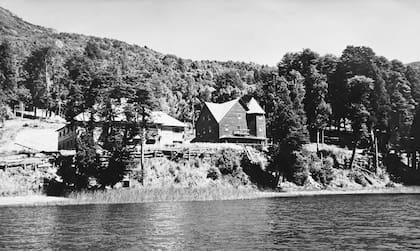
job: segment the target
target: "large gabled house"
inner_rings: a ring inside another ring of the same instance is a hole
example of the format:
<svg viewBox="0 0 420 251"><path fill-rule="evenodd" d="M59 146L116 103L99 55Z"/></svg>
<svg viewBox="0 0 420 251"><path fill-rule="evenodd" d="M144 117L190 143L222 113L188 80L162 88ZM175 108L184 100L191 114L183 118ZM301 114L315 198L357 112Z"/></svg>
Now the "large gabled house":
<svg viewBox="0 0 420 251"><path fill-rule="evenodd" d="M164 146L176 144L180 144L184 143L186 124L176 119L161 111L153 111L151 114L147 127L148 127L147 139L146 144L151 145ZM102 127L103 121L97 116L91 117L90 112L84 112L74 117L72 122L57 130L58 134L58 150L76 150L77 140L79 133L90 119L93 119L95 126L93 133L95 143L99 141L102 133ZM115 123L123 126L126 120L124 114L120 113L114 120ZM140 137L136 136L135 139Z"/></svg>
<svg viewBox="0 0 420 251"><path fill-rule="evenodd" d="M215 103L205 102L198 119L196 122L196 135L195 142L225 142L234 143L257 144L266 144L266 129L265 112L254 98L250 97L242 97L223 103Z"/></svg>

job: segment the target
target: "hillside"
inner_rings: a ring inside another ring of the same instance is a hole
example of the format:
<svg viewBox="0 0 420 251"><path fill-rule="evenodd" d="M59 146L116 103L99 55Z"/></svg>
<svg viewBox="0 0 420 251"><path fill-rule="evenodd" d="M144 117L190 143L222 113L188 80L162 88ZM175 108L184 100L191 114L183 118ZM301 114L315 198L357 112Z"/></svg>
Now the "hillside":
<svg viewBox="0 0 420 251"><path fill-rule="evenodd" d="M237 86L236 95L242 94L255 84L254 71L262 68L258 64L238 62L198 61L183 59L173 55L166 55L155 51L145 46L135 45L112 39L58 32L51 29L39 26L26 22L9 11L0 7L0 36L2 41L6 40L12 45L18 65L23 65L27 57L37 50L47 47L53 48L58 51L57 56L62 66L71 57L75 55L81 55L88 43L94 43L98 47L102 65L107 66L111 65L120 69L124 68L133 74L142 75L147 81L159 84L164 94L161 98L161 109L184 121L192 121L191 109L188 104L191 93L198 93L201 101L209 101L212 97L211 93L217 90L216 82L232 82Z"/></svg>
<svg viewBox="0 0 420 251"><path fill-rule="evenodd" d="M407 65L417 69L418 70L420 70L420 61L416 61L418 62L412 62L408 64Z"/></svg>

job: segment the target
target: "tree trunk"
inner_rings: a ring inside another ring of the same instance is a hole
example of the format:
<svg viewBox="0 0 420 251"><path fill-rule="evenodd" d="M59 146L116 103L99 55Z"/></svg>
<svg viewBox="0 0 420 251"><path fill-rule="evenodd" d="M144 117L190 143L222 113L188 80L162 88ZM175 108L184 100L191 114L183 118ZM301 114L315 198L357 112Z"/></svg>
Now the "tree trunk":
<svg viewBox="0 0 420 251"><path fill-rule="evenodd" d="M141 178L141 184L144 185L144 174L145 176L144 167L144 154L145 140L146 132L144 127L142 127L141 145Z"/></svg>
<svg viewBox="0 0 420 251"><path fill-rule="evenodd" d="M278 188L281 187L282 181L282 175L278 172L276 172L275 175L275 181L274 188Z"/></svg>
<svg viewBox="0 0 420 251"><path fill-rule="evenodd" d="M141 184L144 185L144 173L145 175L144 168L144 150L145 144L146 130L145 125L146 127L145 110L143 107L142 112L142 126L141 131L142 129L141 142Z"/></svg>
<svg viewBox="0 0 420 251"><path fill-rule="evenodd" d="M358 141L358 136L355 136L355 140L353 149L352 156L350 162L349 168L352 169L353 169L353 164L356 152L357 145Z"/></svg>
<svg viewBox="0 0 420 251"><path fill-rule="evenodd" d="M414 150L412 154L412 167L413 169L417 169L416 160L417 162L416 150Z"/></svg>
<svg viewBox="0 0 420 251"><path fill-rule="evenodd" d="M338 119L336 126L336 130L339 132L340 132L341 126L341 119Z"/></svg>
<svg viewBox="0 0 420 251"><path fill-rule="evenodd" d="M61 100L59 100L58 103L58 116L61 116Z"/></svg>
<svg viewBox="0 0 420 251"><path fill-rule="evenodd" d="M317 129L316 134L316 146L317 154L319 154L319 146L320 136L319 129Z"/></svg>
<svg viewBox="0 0 420 251"><path fill-rule="evenodd" d="M378 173L379 168L379 164L378 149L378 140L375 134L374 137L374 146L375 150L374 148L375 154L375 172Z"/></svg>
<svg viewBox="0 0 420 251"><path fill-rule="evenodd" d="M324 128L322 129L321 130L321 143L324 144L325 144L325 132L324 134L325 130Z"/></svg>
<svg viewBox="0 0 420 251"><path fill-rule="evenodd" d="M20 103L21 109L21 117L23 120L24 114L24 106L23 102Z"/></svg>
<svg viewBox="0 0 420 251"><path fill-rule="evenodd" d="M406 154L407 162L407 167L410 167L410 163L411 165L410 160L410 154L407 150Z"/></svg>

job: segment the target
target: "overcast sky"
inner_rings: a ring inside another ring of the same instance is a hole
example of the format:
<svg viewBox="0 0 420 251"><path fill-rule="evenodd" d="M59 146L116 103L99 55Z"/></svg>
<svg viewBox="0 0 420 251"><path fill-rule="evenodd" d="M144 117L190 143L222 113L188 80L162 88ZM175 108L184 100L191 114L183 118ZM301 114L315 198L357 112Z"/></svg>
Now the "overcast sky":
<svg viewBox="0 0 420 251"><path fill-rule="evenodd" d="M8 9L29 22L63 31L113 38L151 48L158 51L192 59L229 60L251 62L272 65L276 64L286 52L299 51L306 47L322 54L330 53L339 55L347 45L369 45L378 54L391 59L395 58L407 63L420 60L420 1L412 0L253 0L85 0L0 0L0 6Z"/></svg>

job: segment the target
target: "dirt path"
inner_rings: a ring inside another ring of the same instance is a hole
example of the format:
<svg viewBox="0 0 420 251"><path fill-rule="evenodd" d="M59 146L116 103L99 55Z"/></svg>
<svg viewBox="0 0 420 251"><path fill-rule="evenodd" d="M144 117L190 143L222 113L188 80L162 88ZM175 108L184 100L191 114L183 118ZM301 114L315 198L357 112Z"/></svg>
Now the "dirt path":
<svg viewBox="0 0 420 251"><path fill-rule="evenodd" d="M57 123L50 123L37 120L25 119L15 119L11 120L7 120L4 127L0 129L0 154L5 155L25 149L22 145L30 148L34 148L42 151L49 150L53 150L57 148L57 134L56 130L64 124Z"/></svg>
<svg viewBox="0 0 420 251"><path fill-rule="evenodd" d="M14 141L18 132L22 129L22 126L24 122L20 120L9 120L5 121L4 127L0 129L0 153L7 152L11 152L22 148L15 146Z"/></svg>

